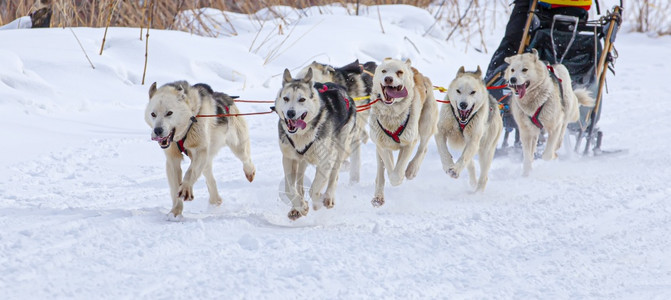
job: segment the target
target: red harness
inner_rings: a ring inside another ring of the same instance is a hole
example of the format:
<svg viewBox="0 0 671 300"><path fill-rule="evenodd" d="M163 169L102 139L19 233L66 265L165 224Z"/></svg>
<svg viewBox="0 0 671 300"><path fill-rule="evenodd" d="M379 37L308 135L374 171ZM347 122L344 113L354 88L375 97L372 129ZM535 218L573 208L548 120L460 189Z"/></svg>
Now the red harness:
<svg viewBox="0 0 671 300"><path fill-rule="evenodd" d="M543 126L538 117L545 103L539 107L538 108L533 115L534 116L529 117L531 121L534 125L540 129L543 129ZM559 88L560 94L560 98L561 96L563 100L563 89L561 84L562 80L556 76L554 69L551 65L547 65L547 68L550 73L551 79L556 80Z"/></svg>
<svg viewBox="0 0 671 300"><path fill-rule="evenodd" d="M537 109L533 116L529 117L531 121L534 125L540 129L543 129L543 126L538 117L544 105L544 104Z"/></svg>
<svg viewBox="0 0 671 300"><path fill-rule="evenodd" d="M377 122L380 127L386 135L387 135L395 141L395 142L400 143L400 135L402 134L406 127L409 120L410 113L407 117L403 124L400 125L396 130L397 131L392 132L384 128L378 119Z"/></svg>

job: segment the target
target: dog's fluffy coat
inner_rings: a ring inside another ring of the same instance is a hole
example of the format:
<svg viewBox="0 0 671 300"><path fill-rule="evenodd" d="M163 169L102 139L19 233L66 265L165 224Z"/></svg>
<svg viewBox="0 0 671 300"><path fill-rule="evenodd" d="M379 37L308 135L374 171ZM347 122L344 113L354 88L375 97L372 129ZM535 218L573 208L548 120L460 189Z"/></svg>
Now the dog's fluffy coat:
<svg viewBox="0 0 671 300"><path fill-rule="evenodd" d="M556 151L560 148L568 124L577 121L579 117L579 105L594 106L594 100L586 89L573 90L570 76L566 67L561 64L553 64L549 72L547 65L539 59L537 50L533 49L531 53L524 53L509 57L504 60L509 64L505 72L505 77L512 92L511 111L520 131L524 159L523 166L523 175L527 177L531 169L541 128L546 130L548 134L546 147L541 158L545 160L551 160L557 157Z"/></svg>
<svg viewBox="0 0 671 300"><path fill-rule="evenodd" d="M152 140L156 140L163 149L166 156L166 169L173 205L168 217L171 221L182 219L183 201L193 200L193 186L202 173L205 177L211 205L220 205L222 200L218 192L212 169L212 159L222 147L228 146L243 165L243 170L247 179L251 182L255 175L255 168L250 156L250 144L248 128L244 119L240 117L195 118L196 115L203 114L209 115L239 112L231 97L223 93L214 92L207 84L190 85L185 81L179 81L163 85L158 90L155 82L149 88L149 100L145 112L145 120L152 129ZM182 142L184 152L189 156L191 163L182 178L181 162L184 156L179 149Z"/></svg>
<svg viewBox="0 0 671 300"><path fill-rule="evenodd" d="M468 168L470 183L478 191L483 191L488 180L488 174L496 149L496 145L501 133L503 125L497 102L487 91L486 86L481 77L482 73L479 65L476 72L465 72L463 65L459 70L455 79L450 83L446 99L451 103L442 105L439 116L438 129L435 138L444 171L454 178L458 178L464 167ZM480 178L476 181L475 168L473 158L478 153L480 168ZM462 151L462 155L455 163L447 145L454 150Z"/></svg>
<svg viewBox="0 0 671 300"><path fill-rule="evenodd" d="M355 61L344 66L340 67L335 67L314 61L298 73L298 78L303 78L308 71L312 68L313 76L313 81L322 83L333 82L346 88L348 95L352 98L361 99L354 102L358 106L370 103L370 96L372 88L372 81L373 73L377 65L373 62L368 62L360 65L359 60ZM360 147L362 143L366 143L368 139L368 134L366 128L367 121L370 114L370 110L363 110L357 114L357 119L356 128L357 132L353 140L350 158L351 158L349 173L350 182L358 183L360 178L361 152Z"/></svg>
<svg viewBox="0 0 671 300"><path fill-rule="evenodd" d="M375 206L384 205L385 168L392 185L396 186L402 183L404 178L414 179L426 154L429 140L436 131L438 115L437 104L433 95L433 87L430 79L424 76L416 69L412 67L410 60L403 61L387 58L376 68L373 80L372 96L381 99L372 106L369 123L371 140L376 144L377 171L374 197L371 203ZM400 150L395 163L393 155L394 150ZM410 157L418 142L417 152L410 161Z"/></svg>
<svg viewBox="0 0 671 300"><path fill-rule="evenodd" d="M312 69L308 70L303 78L293 79L288 69L284 70L282 86L275 101L275 110L279 117L278 126L280 147L283 156L282 160L285 177L285 191L292 203L292 208L288 214L289 219L295 220L308 213L309 207L304 198L303 180L306 169L309 163L317 168L309 193L315 211L323 205L329 208L333 207L335 200L335 193L340 165L349 154L352 141L355 137L357 120L356 107L344 88L335 84L314 83L312 79ZM326 190L322 195L322 190L326 185Z"/></svg>

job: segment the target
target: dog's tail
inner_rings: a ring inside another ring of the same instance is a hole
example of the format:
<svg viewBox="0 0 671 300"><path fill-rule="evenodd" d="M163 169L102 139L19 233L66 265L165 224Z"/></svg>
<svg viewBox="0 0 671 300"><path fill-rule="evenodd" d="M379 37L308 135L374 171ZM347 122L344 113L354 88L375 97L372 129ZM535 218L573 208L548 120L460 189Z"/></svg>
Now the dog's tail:
<svg viewBox="0 0 671 300"><path fill-rule="evenodd" d="M587 107L593 107L595 104L595 99L594 99L589 91L583 88L581 88L573 91L576 96L580 105Z"/></svg>

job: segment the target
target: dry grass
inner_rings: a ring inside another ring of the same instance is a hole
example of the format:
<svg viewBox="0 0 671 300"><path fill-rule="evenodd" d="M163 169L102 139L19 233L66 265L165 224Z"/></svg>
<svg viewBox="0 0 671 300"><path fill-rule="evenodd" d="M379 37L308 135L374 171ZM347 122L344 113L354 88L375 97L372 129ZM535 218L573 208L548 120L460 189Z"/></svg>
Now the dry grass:
<svg viewBox="0 0 671 300"><path fill-rule="evenodd" d="M280 5L293 7L299 9L311 6L318 6L332 4L346 6L351 14L359 14L359 6L367 6L381 4L406 4L438 11L435 18L446 21L450 26L457 23L465 7L459 7L459 2L468 2L468 0L445 0L438 6L435 1L427 0L302 0L295 1L275 0L235 1L231 0L168 0L156 2L154 9L154 18L152 28L159 29L171 29L187 31L191 28L176 28L175 18L179 12L192 10L196 16L196 23L212 20L202 20L197 18L208 18L202 14L198 10L205 7L213 8L218 10L248 14L252 14L261 9ZM42 0L53 4L52 27L105 27L112 10L110 26L115 27L142 27L146 22L147 11L143 5L147 1L135 0L101 0L97 1L85 0ZM0 25L6 24L19 17L28 15L38 7L37 0L6 0L0 2ZM474 4L469 16L463 21L471 21L473 17L484 16L483 5L495 7L501 5L505 8L505 0L489 1L481 1L473 0ZM231 34L236 35L235 29L231 28ZM481 17L478 21L484 21ZM194 26L199 24L190 24Z"/></svg>
<svg viewBox="0 0 671 300"><path fill-rule="evenodd" d="M625 8L625 21L632 22L634 30L638 32L654 33L660 35L671 35L671 2L668 0L645 0L643 1L626 1L631 6Z"/></svg>

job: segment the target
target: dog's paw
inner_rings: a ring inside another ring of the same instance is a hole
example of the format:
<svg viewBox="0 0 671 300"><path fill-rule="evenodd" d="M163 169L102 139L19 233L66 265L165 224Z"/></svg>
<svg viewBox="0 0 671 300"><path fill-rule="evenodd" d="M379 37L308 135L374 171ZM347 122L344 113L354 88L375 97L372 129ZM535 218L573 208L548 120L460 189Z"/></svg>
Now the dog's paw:
<svg viewBox="0 0 671 300"><path fill-rule="evenodd" d="M419 164L415 163L415 160L412 160L407 167L405 174L405 177L409 180L411 180L415 178L418 172L419 168Z"/></svg>
<svg viewBox="0 0 671 300"><path fill-rule="evenodd" d="M176 215L172 212L171 212L167 214L165 220L166 218L166 221L176 222L180 222L183 221L183 216L182 214Z"/></svg>
<svg viewBox="0 0 671 300"><path fill-rule="evenodd" d="M193 191L193 187L192 185L188 185L182 184L179 188L178 193L178 197L183 199L185 201L190 201L194 199Z"/></svg>
<svg viewBox="0 0 671 300"><path fill-rule="evenodd" d="M296 220L301 217L307 215L309 208L308 204L304 200L303 205L303 206L301 210L295 209L297 208L292 208L288 214L288 218L292 220Z"/></svg>
<svg viewBox="0 0 671 300"><path fill-rule="evenodd" d="M393 172L389 174L389 180L392 186L396 186L400 185L403 181L405 177L397 175L395 172Z"/></svg>
<svg viewBox="0 0 671 300"><path fill-rule="evenodd" d="M542 159L546 161L549 161L554 159L557 158L557 154L551 151L545 151L542 156Z"/></svg>
<svg viewBox="0 0 671 300"><path fill-rule="evenodd" d="M457 179L459 177L459 173L455 167L450 167L447 172L448 175L453 178Z"/></svg>
<svg viewBox="0 0 671 300"><path fill-rule="evenodd" d="M219 206L223 203L222 198L218 195L214 195L216 196L211 196L209 200L209 204L212 206Z"/></svg>
<svg viewBox="0 0 671 300"><path fill-rule="evenodd" d="M313 201L313 210L316 211L322 208L323 207L322 202L318 201Z"/></svg>
<svg viewBox="0 0 671 300"><path fill-rule="evenodd" d="M373 207L379 207L383 205L384 205L385 201L383 196L375 196L371 201Z"/></svg>
<svg viewBox="0 0 671 300"><path fill-rule="evenodd" d="M335 201L332 197L325 197L322 202L323 202L324 207L327 207L325 208L330 209L334 207Z"/></svg>
<svg viewBox="0 0 671 300"><path fill-rule="evenodd" d="M253 181L255 177L255 169L253 166L252 169L244 172L245 174L246 179L250 182L254 182Z"/></svg>
<svg viewBox="0 0 671 300"><path fill-rule="evenodd" d="M360 179L359 174L355 174L357 175L351 175L349 181L350 185L354 185L359 183L360 181Z"/></svg>

